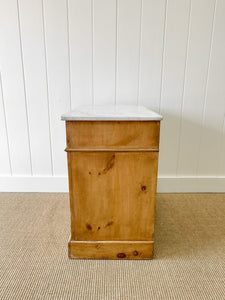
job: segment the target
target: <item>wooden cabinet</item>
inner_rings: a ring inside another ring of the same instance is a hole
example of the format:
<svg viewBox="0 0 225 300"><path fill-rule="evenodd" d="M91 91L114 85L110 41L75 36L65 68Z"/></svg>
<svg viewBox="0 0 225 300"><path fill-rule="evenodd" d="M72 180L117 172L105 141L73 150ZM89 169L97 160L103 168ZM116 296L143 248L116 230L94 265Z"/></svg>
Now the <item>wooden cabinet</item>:
<svg viewBox="0 0 225 300"><path fill-rule="evenodd" d="M135 259L149 259L153 257L155 207L157 179L160 122L161 116L157 115L154 119L139 120L120 120L114 116L115 120L101 120L101 116L94 120L90 119L84 120L80 117L76 117L76 111L72 113L62 116L66 123L68 168L71 218L71 237L69 241L69 257L74 258Z"/></svg>

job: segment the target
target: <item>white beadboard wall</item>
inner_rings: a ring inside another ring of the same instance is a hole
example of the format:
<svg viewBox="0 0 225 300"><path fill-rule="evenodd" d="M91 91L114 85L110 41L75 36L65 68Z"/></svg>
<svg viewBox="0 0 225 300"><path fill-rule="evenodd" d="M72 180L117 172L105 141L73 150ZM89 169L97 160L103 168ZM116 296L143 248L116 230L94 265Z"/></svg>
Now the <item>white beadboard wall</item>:
<svg viewBox="0 0 225 300"><path fill-rule="evenodd" d="M60 121L61 114L82 104L124 103L144 105L162 114L160 152L158 192L225 192L225 0L25 0L0 0L0 191L34 191L53 192L68 191L65 145L65 133L64 122Z"/></svg>

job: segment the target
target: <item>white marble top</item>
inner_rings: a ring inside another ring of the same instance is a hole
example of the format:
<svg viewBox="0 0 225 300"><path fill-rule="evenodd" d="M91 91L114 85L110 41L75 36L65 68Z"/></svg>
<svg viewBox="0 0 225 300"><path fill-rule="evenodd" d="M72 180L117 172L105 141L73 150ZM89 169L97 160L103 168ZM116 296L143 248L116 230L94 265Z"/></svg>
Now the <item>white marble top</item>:
<svg viewBox="0 0 225 300"><path fill-rule="evenodd" d="M143 106L131 105L93 105L91 106L79 106L74 110L70 112L66 113L61 116L61 120L88 120L97 121L102 120L106 121L119 120L123 121L130 120L148 121L149 120L162 120L162 116L151 110Z"/></svg>

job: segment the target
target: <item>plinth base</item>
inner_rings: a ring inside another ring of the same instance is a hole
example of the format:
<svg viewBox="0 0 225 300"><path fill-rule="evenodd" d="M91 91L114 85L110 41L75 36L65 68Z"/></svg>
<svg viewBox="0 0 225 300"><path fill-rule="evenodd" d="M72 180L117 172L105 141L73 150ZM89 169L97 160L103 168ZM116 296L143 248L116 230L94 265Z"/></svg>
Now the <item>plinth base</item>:
<svg viewBox="0 0 225 300"><path fill-rule="evenodd" d="M70 258L77 259L153 259L154 241L76 241L70 240L68 243L68 253Z"/></svg>

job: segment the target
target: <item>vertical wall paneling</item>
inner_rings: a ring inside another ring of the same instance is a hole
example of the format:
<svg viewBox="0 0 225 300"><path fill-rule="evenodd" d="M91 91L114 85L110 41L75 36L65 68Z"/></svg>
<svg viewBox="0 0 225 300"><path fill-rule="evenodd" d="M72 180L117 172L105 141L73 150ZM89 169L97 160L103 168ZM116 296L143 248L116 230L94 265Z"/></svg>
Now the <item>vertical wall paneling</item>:
<svg viewBox="0 0 225 300"><path fill-rule="evenodd" d="M18 8L16 0L9 0L7 1L0 1L0 50L2 87L4 92L4 100L8 134L12 171L12 175L25 175L23 174L31 175L31 163L29 139L29 133L25 89L24 90L23 66L21 48L20 33L18 19Z"/></svg>
<svg viewBox="0 0 225 300"><path fill-rule="evenodd" d="M143 0L142 32L140 50L140 67L139 90L139 104L144 105L156 111L159 111L160 90L161 86L162 57L163 49L164 29L166 5L166 0L161 0L157 1L151 0Z"/></svg>
<svg viewBox="0 0 225 300"><path fill-rule="evenodd" d="M11 168L10 155L8 142L7 129L6 119L5 112L4 99L2 86L1 73L0 76L0 173L6 175L11 175Z"/></svg>
<svg viewBox="0 0 225 300"><path fill-rule="evenodd" d="M21 37L24 71L27 105L29 120L30 143L31 147L32 167L33 175L47 175L52 174L51 151L51 140L49 124L49 116L47 82L46 73L45 56L42 15L42 5L41 0L32 0L28 1L24 0L18 0L18 6L20 19Z"/></svg>
<svg viewBox="0 0 225 300"><path fill-rule="evenodd" d="M66 189L67 163L64 149L66 144L65 125L60 119L61 114L80 105L101 104L138 104L146 106L162 114L159 163L159 191L195 191L199 192L224 191L225 169L225 6L225 0L39 0L0 0L0 191L22 191L27 184L27 190L57 191Z"/></svg>
<svg viewBox="0 0 225 300"><path fill-rule="evenodd" d="M92 104L93 98L93 67L92 63L93 39L93 31L92 25L93 19L93 5L92 0L68 0L69 33L70 55L71 88L71 94L72 108L73 108L79 105Z"/></svg>
<svg viewBox="0 0 225 300"><path fill-rule="evenodd" d="M116 45L116 22L117 18L116 14L117 8L117 0L106 1L104 0L94 0L93 5L93 66L94 104L113 104L115 101L115 67Z"/></svg>
<svg viewBox="0 0 225 300"><path fill-rule="evenodd" d="M182 117L180 136L180 150L177 171L179 175L189 175L196 174L198 154L199 144L201 133L201 128L205 99L205 92L207 88L207 80L209 63L213 24L215 0L200 0L198 1L193 1L192 4L189 45L188 54L187 72L186 72L184 96L183 102Z"/></svg>
<svg viewBox="0 0 225 300"><path fill-rule="evenodd" d="M68 44L67 11L67 5L66 0L43 0L43 18L46 56L47 70L47 80L49 97L50 117L51 138L52 144L52 150L53 172L54 175L58 175L67 174L66 154L61 150L65 148L65 125L60 119L62 112L70 111L70 97L69 74Z"/></svg>
<svg viewBox="0 0 225 300"><path fill-rule="evenodd" d="M225 173L225 166L222 174L221 173L222 169L220 167L221 159L224 154L225 149L222 149L223 138L223 126L225 115L225 37L224 32L220 29L225 28L225 2L222 0L218 0L215 12L215 17L213 34L211 56L209 68L209 73L206 97L205 100L205 107L202 126L201 130L202 136L201 142L198 154L198 175L207 175L216 174L221 175Z"/></svg>
<svg viewBox="0 0 225 300"><path fill-rule="evenodd" d="M177 153L178 151L180 118L182 105L182 100L185 70L187 55L188 38L190 15L190 1L182 0L172 0L168 2L166 16L165 32L163 68L162 77L162 88L161 95L160 110L164 117L161 128L160 150L161 149L159 161L159 173L164 176L176 174Z"/></svg>
<svg viewBox="0 0 225 300"><path fill-rule="evenodd" d="M139 65L140 59L139 55L140 51L140 37L141 16L142 0L124 0L122 1L118 1L117 14L118 12L117 23L117 73L116 80L117 78L116 87L116 103L122 103L137 104L138 99L139 71Z"/></svg>
<svg viewBox="0 0 225 300"><path fill-rule="evenodd" d="M224 118L222 131L221 138L221 147L220 162L219 169L217 175L222 176L224 176L225 174L225 112L224 114ZM224 112L225 110L225 103L224 105Z"/></svg>

